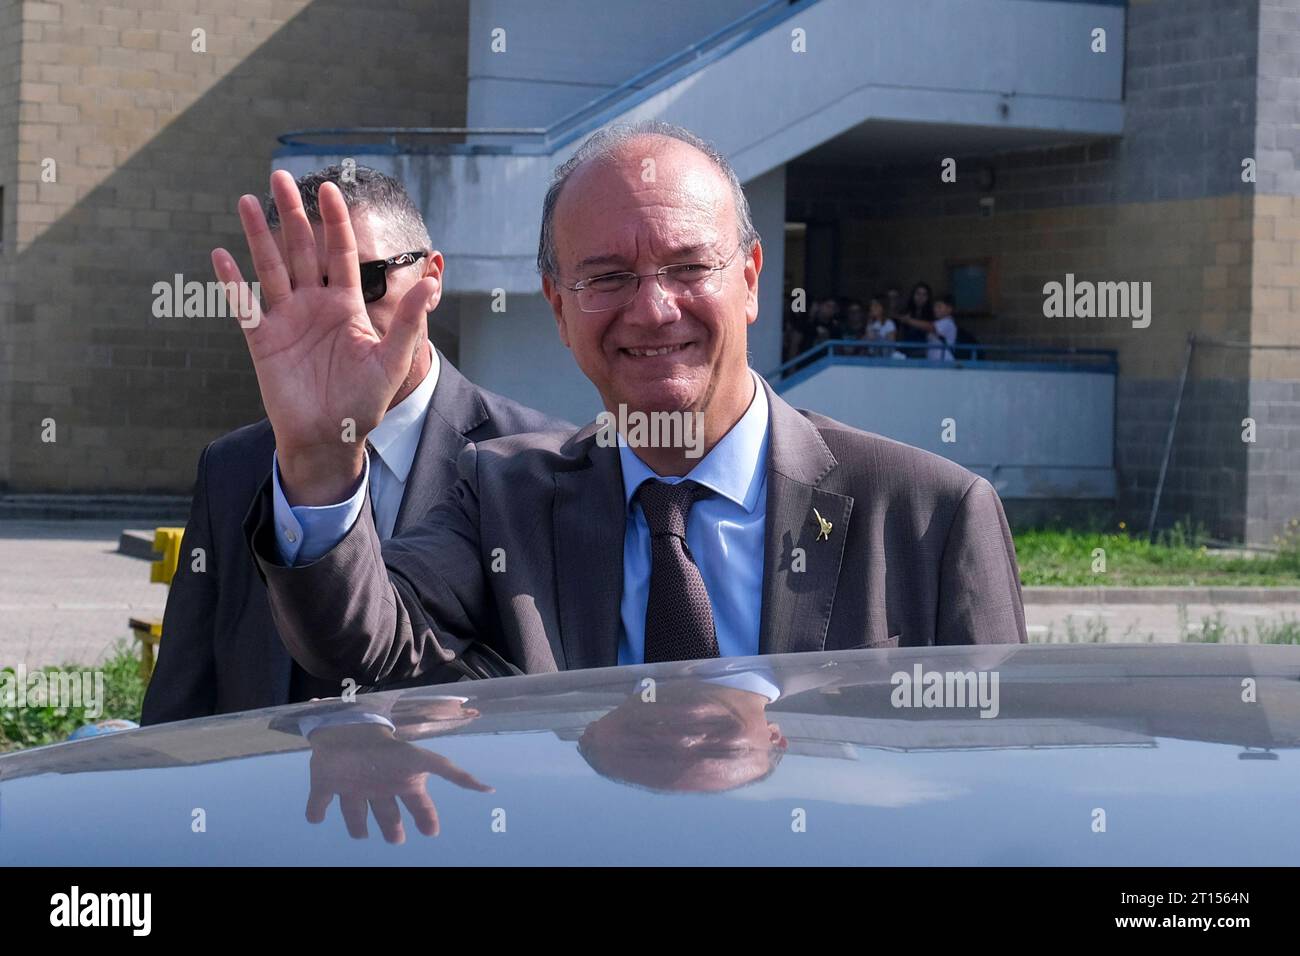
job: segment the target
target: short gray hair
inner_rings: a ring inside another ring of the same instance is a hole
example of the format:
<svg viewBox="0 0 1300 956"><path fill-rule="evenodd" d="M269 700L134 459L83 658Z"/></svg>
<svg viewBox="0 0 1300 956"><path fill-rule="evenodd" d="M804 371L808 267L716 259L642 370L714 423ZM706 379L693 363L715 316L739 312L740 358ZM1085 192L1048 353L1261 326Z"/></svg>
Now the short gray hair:
<svg viewBox="0 0 1300 956"><path fill-rule="evenodd" d="M432 243L423 217L400 181L372 168L361 165L350 166L345 177L343 167L336 164L304 175L296 180L307 218L314 223L320 222L319 189L326 182L332 182L339 188L351 213L364 208L378 214L392 230L391 239L402 247L399 252L412 251L416 248L432 248ZM268 226L273 230L279 228L280 221L274 198L268 194L263 203Z"/></svg>
<svg viewBox="0 0 1300 956"><path fill-rule="evenodd" d="M731 188L738 226L738 237L742 250L748 254L761 239L753 224L748 202L740 182L732 166L717 148L685 128L659 121L643 121L633 124L616 124L598 131L589 137L572 157L556 168L544 200L537 261L538 271L554 279L559 273L554 234L554 212L564 185L577 168L591 161L607 159L632 140L658 136L683 142L704 154L725 178Z"/></svg>

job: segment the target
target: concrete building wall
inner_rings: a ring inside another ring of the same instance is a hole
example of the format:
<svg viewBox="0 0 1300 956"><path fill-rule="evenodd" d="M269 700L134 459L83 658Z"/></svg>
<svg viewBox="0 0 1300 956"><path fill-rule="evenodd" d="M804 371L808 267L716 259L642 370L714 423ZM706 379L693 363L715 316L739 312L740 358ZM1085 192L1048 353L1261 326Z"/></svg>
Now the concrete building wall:
<svg viewBox="0 0 1300 956"><path fill-rule="evenodd" d="M1242 180L1242 159L1256 155L1256 85L1266 86L1260 50L1274 46L1255 0L1135 0L1129 5L1123 137L1013 153L959 156L957 183L941 183L939 154L888 165L841 167L794 163L789 166L787 216L792 220L838 220L841 294L865 297L888 282L930 281L938 294L946 283L946 260L991 257L998 278L997 318L967 322L981 341L1116 349L1119 355L1116 438L1120 514L1130 522L1145 520L1157 479L1189 334L1235 341L1258 340L1267 321L1291 342L1296 335L1277 327L1290 315L1291 247L1273 244L1251 184ZM1190 514L1223 538L1262 537L1262 524L1251 522L1249 486L1259 468L1282 463L1241 442L1241 422L1251 406L1251 393L1264 394L1244 358L1198 350L1192 366L1162 504L1163 524ZM1043 286L1071 272L1077 280L1151 282L1151 326L1135 329L1129 320L1045 318ZM1261 485L1273 511L1300 510L1300 487L1282 496L1279 478ZM996 202L992 218L981 218L978 201L987 195ZM981 186L980 170L993 169L993 187ZM1291 396L1290 374L1276 394ZM1283 71L1298 61L1278 53ZM1281 169L1289 159L1274 155L1269 162ZM1280 107L1275 112L1280 122L1295 115ZM1275 202L1268 214L1282 217L1283 207ZM1273 283L1261 299L1261 281Z"/></svg>
<svg viewBox="0 0 1300 956"><path fill-rule="evenodd" d="M23 31L20 0L0 0L0 189L4 190L0 203L0 483L9 470L13 439L11 419L7 413L11 405L11 378L2 372L12 364L14 349L12 325L2 320L13 308L13 265L15 258L11 251L15 246L19 190L16 186L17 176L19 88ZM25 194L34 194L34 188L28 187Z"/></svg>
<svg viewBox="0 0 1300 956"><path fill-rule="evenodd" d="M1257 182L1254 202L1252 274L1252 342L1262 345L1300 345L1296 316L1300 310L1300 134L1300 7L1292 0L1260 0L1257 76L1256 141ZM1250 380L1247 413L1256 423L1256 441L1246 445L1249 477L1246 499L1247 527L1251 537L1268 543L1275 535L1296 534L1291 522L1300 517L1300 354L1300 350L1260 349L1249 353Z"/></svg>
<svg viewBox="0 0 1300 956"><path fill-rule="evenodd" d="M782 331L781 318L784 310L785 230L785 167L781 166L747 183L744 188L751 208L752 221L760 236L763 254L762 268L759 278L759 309L757 321L749 327L747 344L750 364L762 374L772 371L781 364Z"/></svg>
<svg viewBox="0 0 1300 956"><path fill-rule="evenodd" d="M474 126L546 127L646 69L762 5L765 0L659 0L651 6L637 0L547 0L473 0L469 15L468 125ZM499 37L505 49L494 49L494 35Z"/></svg>
<svg viewBox="0 0 1300 956"><path fill-rule="evenodd" d="M1109 371L1017 369L946 368L893 359L857 359L848 357L808 378L795 381L783 390L783 397L798 407L815 409L841 422L943 455L989 479L1004 498L1068 499L1110 498L1115 494L1113 418L1109 415L1077 417L1078 408L1112 409L1115 379ZM1073 417L1078 423L1072 428L1061 427Z"/></svg>
<svg viewBox="0 0 1300 956"><path fill-rule="evenodd" d="M230 318L159 319L152 314L154 284L178 274L205 282L210 277L209 250L223 244L250 270L234 207L241 192L263 193L277 135L292 128L357 125L461 125L465 117L467 0L386 4L381 30L369 5L333 0L140 0L102 3L22 3L21 82L16 97L0 85L0 124L15 101L19 107L16 170L0 148L0 183L6 191L6 281L0 284L0 381L9 384L0 414L9 433L0 462L0 489L11 491L187 491L198 452L207 441L262 414L242 335ZM12 71L14 2L0 6L0 84ZM40 442L40 422L48 416L57 422L56 443ZM41 182L46 159L55 161L56 182ZM206 53L193 50L195 29L205 30Z"/></svg>

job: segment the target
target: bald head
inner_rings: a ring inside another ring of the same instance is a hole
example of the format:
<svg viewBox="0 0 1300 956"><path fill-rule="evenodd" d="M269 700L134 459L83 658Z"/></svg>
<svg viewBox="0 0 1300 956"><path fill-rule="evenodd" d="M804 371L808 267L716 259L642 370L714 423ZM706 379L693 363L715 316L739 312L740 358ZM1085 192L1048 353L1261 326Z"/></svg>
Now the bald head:
<svg viewBox="0 0 1300 956"><path fill-rule="evenodd" d="M625 268L650 237L648 227L653 227L656 259L665 263L694 260L703 252L732 253L739 233L734 200L724 175L699 150L678 140L653 134L627 140L578 166L567 179L553 209L551 244L556 256L558 274L571 281L597 271ZM591 247L591 219L597 219L608 235L607 243Z"/></svg>
<svg viewBox="0 0 1300 956"><path fill-rule="evenodd" d="M723 188L730 197L730 204L736 228L736 238L743 252L751 249L759 240L744 191L728 160L712 145L684 128L661 122L644 122L630 125L615 125L599 131L587 139L572 157L556 169L544 201L537 264L541 273L554 279L559 276L560 265L555 242L555 217L560 198L565 192L579 192L578 188L569 190L570 183L579 171L597 165L622 165L630 160L638 165L638 175L647 180L658 179L667 171L660 168L658 160L663 153L676 154L680 165L689 164L688 156L700 160L719 177Z"/></svg>

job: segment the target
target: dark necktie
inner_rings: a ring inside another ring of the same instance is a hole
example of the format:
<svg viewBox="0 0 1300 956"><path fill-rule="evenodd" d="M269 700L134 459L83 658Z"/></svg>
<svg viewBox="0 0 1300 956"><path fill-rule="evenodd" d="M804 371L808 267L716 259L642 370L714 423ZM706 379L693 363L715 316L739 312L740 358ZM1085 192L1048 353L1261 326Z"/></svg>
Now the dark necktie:
<svg viewBox="0 0 1300 956"><path fill-rule="evenodd" d="M651 534L651 575L646 609L644 661L649 663L719 657L719 651L710 601L698 567L693 559L685 541L687 518L694 502L710 494L709 490L692 481L670 484L649 479L641 485L637 493Z"/></svg>

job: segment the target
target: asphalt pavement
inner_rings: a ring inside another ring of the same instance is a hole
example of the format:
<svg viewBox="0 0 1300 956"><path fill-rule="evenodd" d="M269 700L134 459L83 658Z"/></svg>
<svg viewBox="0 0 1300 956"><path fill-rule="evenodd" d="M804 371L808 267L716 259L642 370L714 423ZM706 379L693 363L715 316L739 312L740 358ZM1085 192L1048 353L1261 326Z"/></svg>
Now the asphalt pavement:
<svg viewBox="0 0 1300 956"><path fill-rule="evenodd" d="M129 617L161 616L166 600L166 587L149 582L149 562L117 553L118 539L124 528L150 528L145 521L51 520L0 520L0 666L22 663L29 668L51 664L93 664L103 659L117 641L130 640ZM1091 591L1079 591L1079 601L1068 601L1073 595L1026 592L1026 615L1031 642L1177 642L1202 634L1255 641L1261 632L1292 624L1300 630L1300 606L1295 590L1277 593L1289 599L1275 603L1255 592L1247 601L1222 601L1223 592L1188 592L1192 602L1180 600L1176 591L1161 594L1159 603L1113 603L1109 596L1102 604Z"/></svg>

